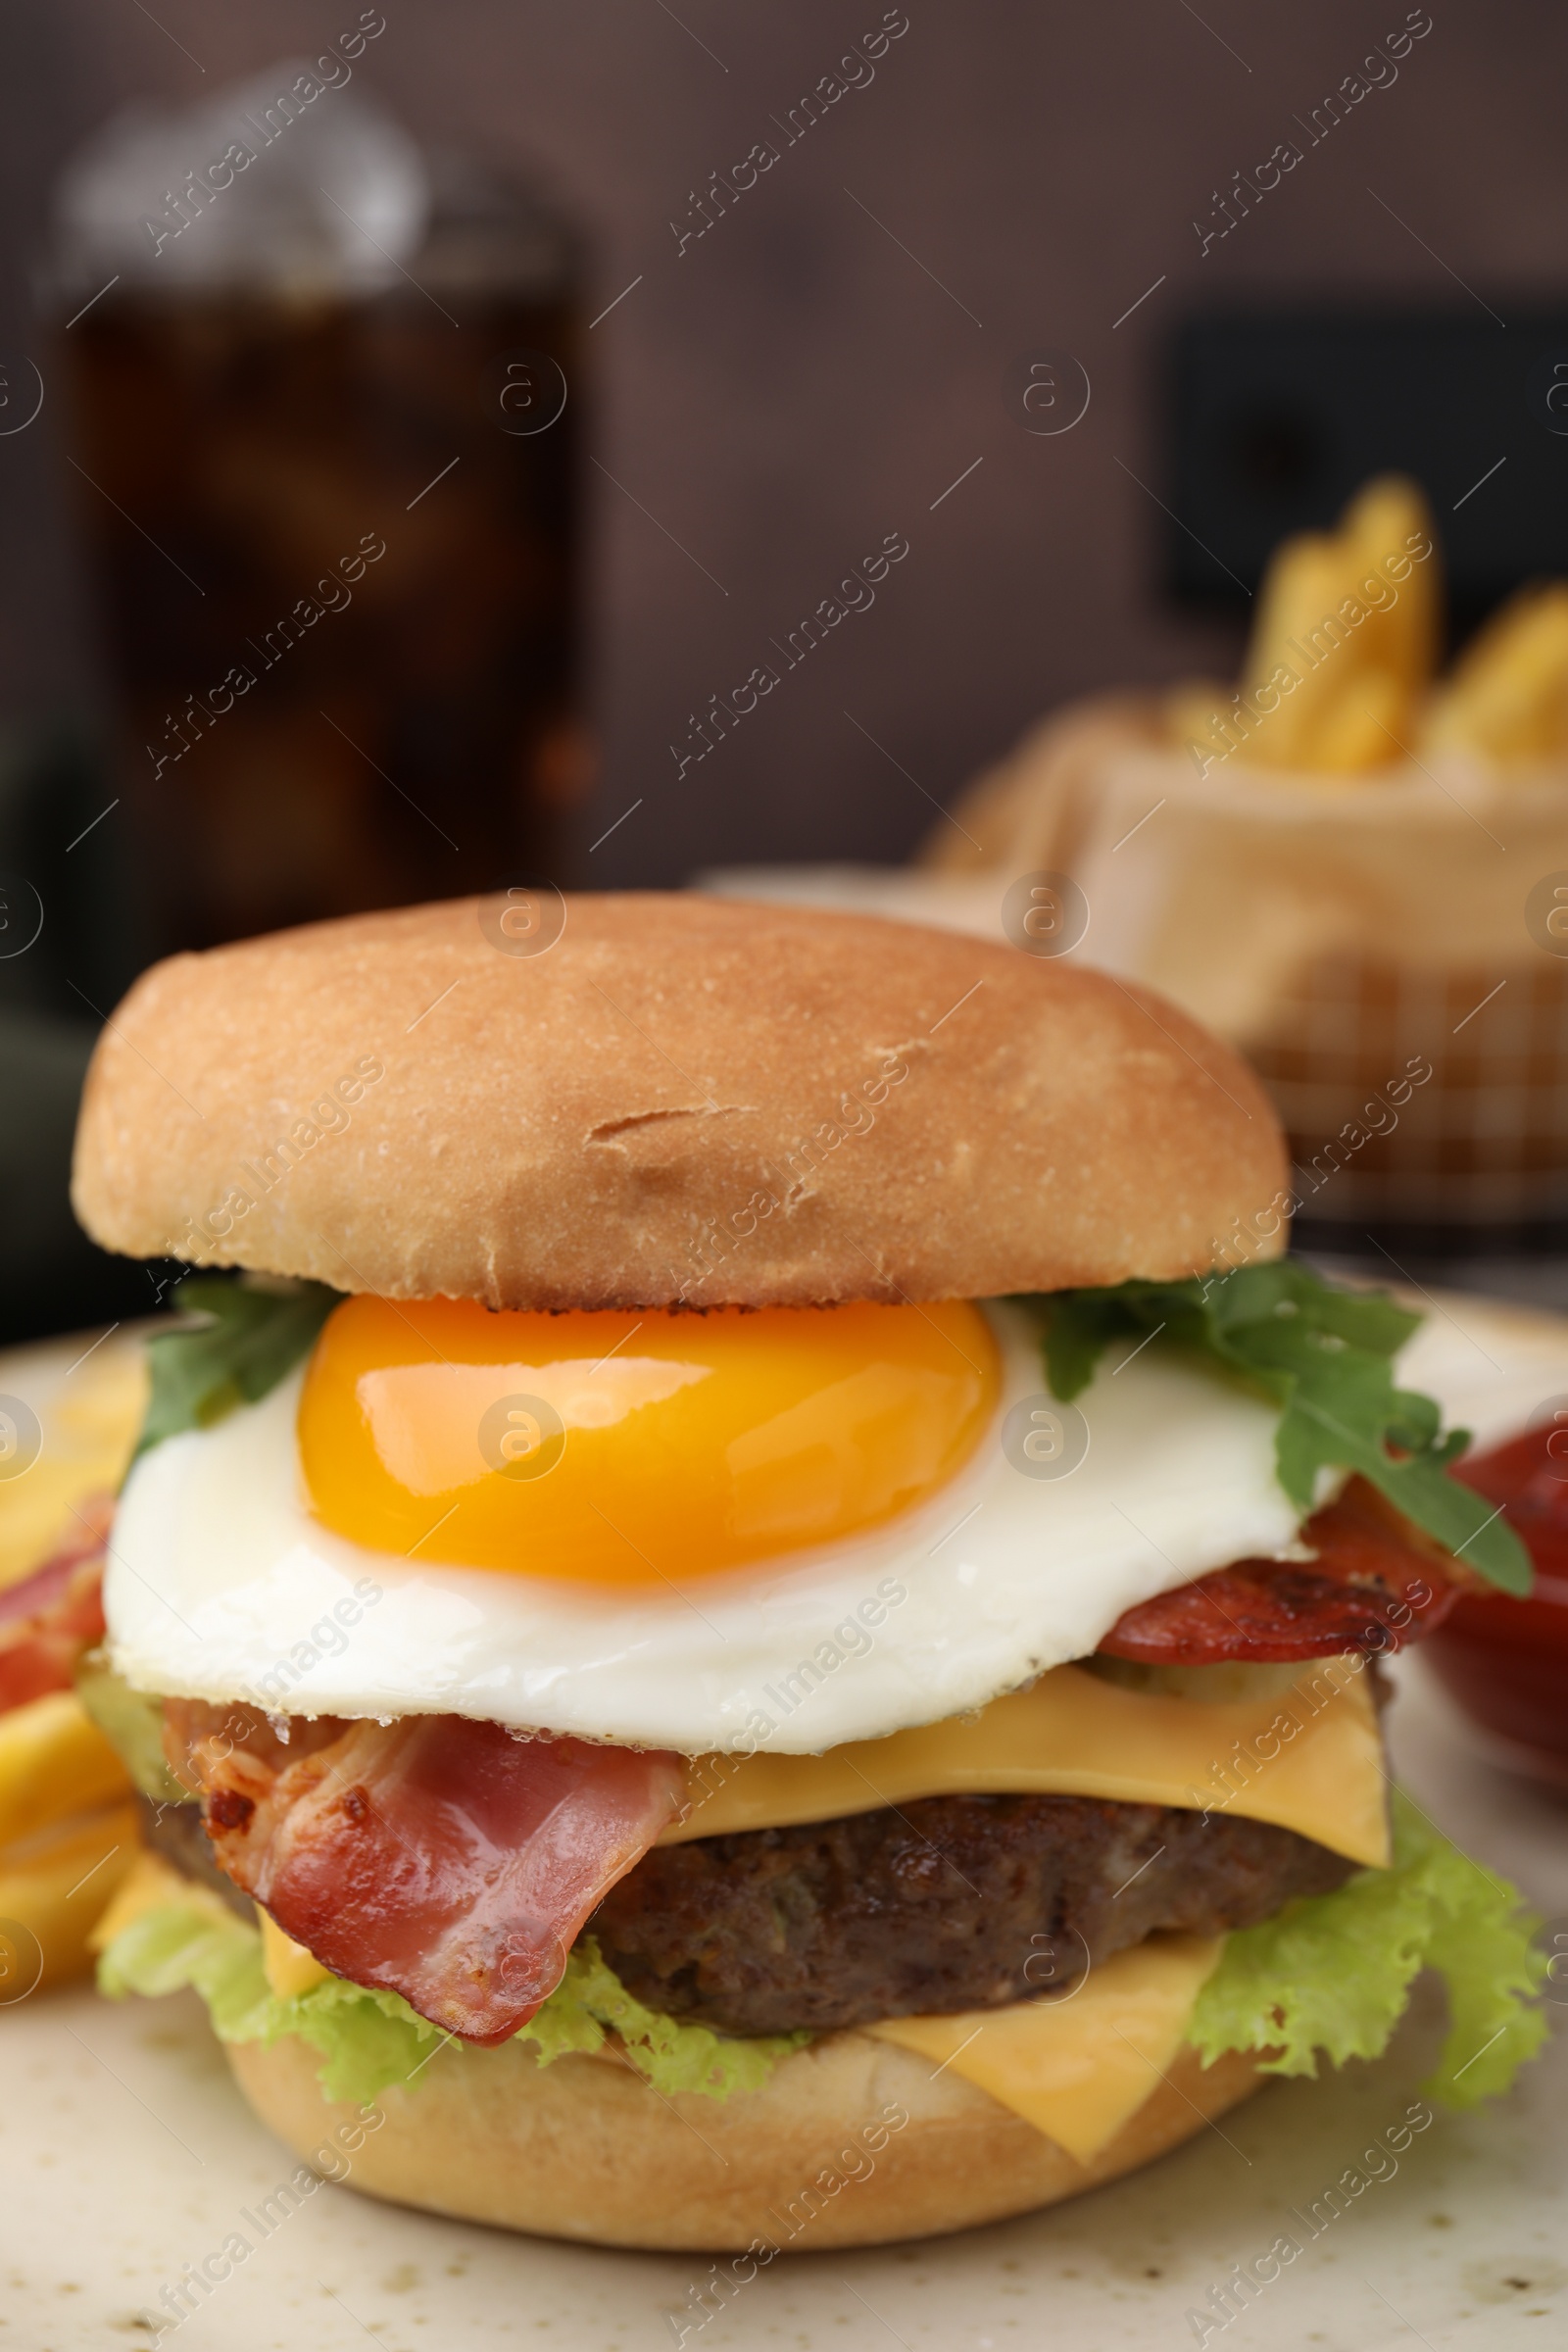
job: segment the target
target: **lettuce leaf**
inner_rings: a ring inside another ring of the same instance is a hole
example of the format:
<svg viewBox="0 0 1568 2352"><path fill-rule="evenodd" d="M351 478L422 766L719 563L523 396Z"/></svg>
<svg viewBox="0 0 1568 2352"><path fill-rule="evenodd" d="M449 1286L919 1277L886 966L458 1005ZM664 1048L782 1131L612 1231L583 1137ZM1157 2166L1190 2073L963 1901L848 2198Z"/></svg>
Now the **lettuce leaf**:
<svg viewBox="0 0 1568 2352"><path fill-rule="evenodd" d="M1494 1507L1448 1474L1451 1462L1468 1445L1468 1432L1441 1432L1442 1408L1425 1394L1395 1388L1392 1360L1422 1320L1380 1293L1337 1289L1297 1260L1284 1259L1177 1283L1134 1281L1107 1289L1067 1291L1047 1296L1046 1371L1053 1394L1068 1402L1088 1385L1105 1348L1118 1339L1146 1342L1161 1333L1261 1391L1281 1407L1275 1459L1281 1487L1304 1515L1313 1506L1317 1472L1324 1467L1356 1471L1381 1491L1404 1515L1499 1588L1521 1596L1531 1590L1532 1570L1526 1547Z"/></svg>
<svg viewBox="0 0 1568 2352"><path fill-rule="evenodd" d="M112 1998L131 1993L158 1996L191 1985L203 1996L219 2038L237 2042L298 2034L320 2054L319 2081L326 2097L367 2104L392 2084L408 2083L449 2042L470 2063L483 2063L487 2053L469 2050L415 2012L400 1995L328 1978L290 1999L272 1994L263 1965L260 1933L239 1918L189 1900L151 1908L122 1930L99 1958L98 1986ZM568 2053L593 2053L615 2033L627 2062L662 2096L688 2090L718 2099L760 2086L779 2060L812 2037L806 2034L743 2040L726 2038L645 2008L626 1991L589 1937L571 1953L561 1984L517 2036L544 2066Z"/></svg>
<svg viewBox="0 0 1568 2352"><path fill-rule="evenodd" d="M312 1348L326 1317L343 1295L320 1284L302 1281L283 1288L267 1288L219 1276L194 1276L181 1281L170 1303L178 1310L194 1310L207 1319L199 1324L177 1323L150 1335L147 1343L152 1391L137 1449L138 1456L170 1436L214 1424L242 1402L255 1402L273 1389Z"/></svg>
<svg viewBox="0 0 1568 2352"><path fill-rule="evenodd" d="M155 1804L176 1804L191 1797L170 1767L163 1748L163 1697L133 1690L108 1663L103 1647L84 1651L77 1659L74 1675L75 1692L86 1712L119 1756L135 1788Z"/></svg>
<svg viewBox="0 0 1568 2352"><path fill-rule="evenodd" d="M207 2004L215 2032L224 2040L255 2039L263 2030L270 1991L261 1962L261 1935L228 1911L220 1912L215 1900L193 1900L159 1906L141 1913L113 1939L99 1959L98 1988L114 1999L134 1992L157 1998L193 1985Z"/></svg>
<svg viewBox="0 0 1568 2352"><path fill-rule="evenodd" d="M1262 2070L1287 2076L1316 2075L1319 2051L1338 2066L1349 2057L1376 2058L1388 2044L1420 1969L1430 1967L1446 1979L1450 2026L1437 2071L1423 2089L1444 2104L1464 2108L1507 2089L1518 2068L1548 2036L1547 2017L1528 2001L1545 1980L1545 1961L1530 1942L1537 1921L1521 1909L1514 1889L1448 1842L1402 1792L1394 1791L1394 1866L1363 1871L1331 1894L1296 1900L1270 1922L1229 1936L1218 1966L1200 1992L1188 2034L1207 2067L1226 2050L1269 2048Z"/></svg>
<svg viewBox="0 0 1568 2352"><path fill-rule="evenodd" d="M662 2094L690 2091L720 2098L760 2087L781 2058L814 2038L808 2031L767 2037L730 2038L648 2009L634 1999L601 1956L593 1937L586 1937L569 1955L565 1979L517 2037L535 2042L543 2064L570 2049L596 2048L613 2032L638 2072Z"/></svg>

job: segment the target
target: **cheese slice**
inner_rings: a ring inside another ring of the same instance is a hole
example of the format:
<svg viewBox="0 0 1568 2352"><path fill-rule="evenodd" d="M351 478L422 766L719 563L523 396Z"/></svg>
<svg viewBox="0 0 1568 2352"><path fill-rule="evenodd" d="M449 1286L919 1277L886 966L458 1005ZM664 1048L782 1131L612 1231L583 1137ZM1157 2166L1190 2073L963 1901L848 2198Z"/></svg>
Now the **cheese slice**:
<svg viewBox="0 0 1568 2352"><path fill-rule="evenodd" d="M292 1998L310 1989L312 1985L327 1978L331 1972L303 1944L290 1937L259 1903L255 1908L262 1938L264 1967L271 1992L279 1999Z"/></svg>
<svg viewBox="0 0 1568 2352"><path fill-rule="evenodd" d="M660 1842L831 1819L926 1796L959 1792L1072 1794L1237 1814L1288 1828L1364 1865L1387 1867L1391 1857L1383 1752L1370 1678L1356 1658L1313 1661L1287 1690L1234 1701L1208 1702L1131 1690L1073 1665L1060 1666L971 1715L835 1748L821 1755L709 1755L690 1762L688 1807Z"/></svg>
<svg viewBox="0 0 1568 2352"><path fill-rule="evenodd" d="M1079 2164L1088 2164L1150 2097L1179 2052L1199 1992L1220 1957L1224 1936L1161 1936L1113 1956L1091 1971L1074 1993L987 2011L887 2020L858 2030L927 2057L937 2071L950 2071L973 2082L1065 2149Z"/></svg>
<svg viewBox="0 0 1568 2352"><path fill-rule="evenodd" d="M53 1691L0 1713L0 1846L29 1837L50 1824L130 1795L130 1783L120 1758L73 1691Z"/></svg>

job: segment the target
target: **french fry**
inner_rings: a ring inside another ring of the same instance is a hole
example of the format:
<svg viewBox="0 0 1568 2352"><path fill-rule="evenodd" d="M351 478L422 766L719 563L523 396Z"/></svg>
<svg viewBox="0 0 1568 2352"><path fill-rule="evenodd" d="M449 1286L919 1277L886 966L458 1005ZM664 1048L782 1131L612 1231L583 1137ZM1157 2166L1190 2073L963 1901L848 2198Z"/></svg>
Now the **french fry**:
<svg viewBox="0 0 1568 2352"><path fill-rule="evenodd" d="M1250 748L1250 758L1265 765L1348 774L1391 763L1411 740L1415 710L1430 681L1437 644L1437 579L1429 515L1416 485L1392 475L1369 483L1346 512L1336 532L1291 540L1277 554L1266 581L1246 672L1253 702L1272 680L1279 706L1261 721Z"/></svg>
<svg viewBox="0 0 1568 2352"><path fill-rule="evenodd" d="M0 1851L0 2005L25 1998L29 1992L86 1974L91 1964L88 1937L140 1851L137 1812L126 1803L66 1825L42 1838Z"/></svg>
<svg viewBox="0 0 1568 2352"><path fill-rule="evenodd" d="M58 1544L81 1535L80 1507L92 1496L116 1493L128 1467L145 1408L148 1380L143 1346L139 1334L122 1334L104 1343L71 1373L68 1388L58 1374L50 1376L38 1407L44 1424L45 1448L26 1476L0 1487L0 1588L20 1580L43 1562Z"/></svg>
<svg viewBox="0 0 1568 2352"><path fill-rule="evenodd" d="M83 1813L130 1795L130 1784L122 1762L74 1691L53 1691L0 1714L0 1849L74 1814Z"/></svg>
<svg viewBox="0 0 1568 2352"><path fill-rule="evenodd" d="M1503 765L1520 765L1556 757L1568 749L1568 585L1559 583L1526 588L1508 602L1476 636L1431 703L1422 738L1427 750L1473 752Z"/></svg>
<svg viewBox="0 0 1568 2352"><path fill-rule="evenodd" d="M1365 654L1348 621L1339 617L1355 564L1354 553L1338 534L1304 534L1283 542L1273 558L1260 591L1259 608L1244 672L1244 698L1261 712L1246 751L1250 763L1294 770L1325 767L1321 738L1334 731L1334 709L1365 668Z"/></svg>
<svg viewBox="0 0 1568 2352"><path fill-rule="evenodd" d="M87 1936L142 1848L126 1768L74 1690L63 1689L0 1710L0 2007L88 1970ZM139 1334L126 1333L87 1348L71 1339L8 1360L18 1367L5 1381L34 1396L45 1443L26 1475L0 1487L0 1589L27 1575L63 1542L88 1542L105 1497L119 1487L132 1453L149 1381Z"/></svg>
<svg viewBox="0 0 1568 2352"><path fill-rule="evenodd" d="M1321 775L1351 775L1393 763L1404 756L1435 662L1439 622L1439 575L1428 511L1418 487L1399 476L1386 476L1369 483L1346 511L1334 532L1302 534L1281 543L1265 574L1239 694L1227 697L1202 688L1180 689L1167 707L1172 729L1204 760L1238 752L1249 765Z"/></svg>
<svg viewBox="0 0 1568 2352"><path fill-rule="evenodd" d="M1368 643L1368 662L1391 672L1404 684L1409 697L1424 695L1437 668L1442 639L1442 580L1431 513L1418 486L1402 476L1383 476L1367 484L1342 517L1342 531L1353 540L1357 559L1350 592L1373 607L1357 635ZM1377 602L1385 588L1397 592L1390 602Z"/></svg>

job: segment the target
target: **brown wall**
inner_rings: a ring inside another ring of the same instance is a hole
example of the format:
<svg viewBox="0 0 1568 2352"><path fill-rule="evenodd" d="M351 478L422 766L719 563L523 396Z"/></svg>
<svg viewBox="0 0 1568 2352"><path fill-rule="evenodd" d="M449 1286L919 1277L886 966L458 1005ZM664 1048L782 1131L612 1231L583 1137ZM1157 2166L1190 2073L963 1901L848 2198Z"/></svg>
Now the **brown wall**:
<svg viewBox="0 0 1568 2352"><path fill-rule="evenodd" d="M933 814L903 769L940 799L1054 700L1117 678L1165 676L1229 658L1233 633L1163 610L1154 581L1158 511L1132 475L1158 487L1156 353L1171 322L1193 303L1315 295L1464 300L1447 270L1492 295L1559 295L1568 254L1567 20L1527 0L1432 0L1433 26L1401 65L1235 234L1201 256L1192 223L1238 166L1250 170L1407 14L1403 5L1259 11L1233 0L907 0L908 31L711 232L679 255L668 223L713 168L728 169L883 16L880 0L798 0L794 7L648 0L383 0L388 22L363 72L418 135L533 165L592 230L600 303L643 279L593 334L599 390L587 445L630 496L590 467L599 566L594 663L607 764L584 843L641 795L645 804L587 863L596 882L677 881L699 864L739 858L900 855ZM346 28L359 8L160 0L157 24L122 0L11 0L0 14L0 154L7 180L0 352L24 353L36 336L26 293L58 161L114 107L136 95L183 101ZM62 532L65 471L48 406L37 429L0 442L0 716L69 696L93 674L79 581ZM890 530L910 542L870 612L845 620L732 739L678 782L668 746L694 704L732 686ZM1089 416L1063 438L1031 438L1004 410L1004 372L1020 350L1046 344L1076 352L1094 384ZM1111 323L1163 272L1167 282L1117 328ZM979 458L980 466L932 513L932 501Z"/></svg>

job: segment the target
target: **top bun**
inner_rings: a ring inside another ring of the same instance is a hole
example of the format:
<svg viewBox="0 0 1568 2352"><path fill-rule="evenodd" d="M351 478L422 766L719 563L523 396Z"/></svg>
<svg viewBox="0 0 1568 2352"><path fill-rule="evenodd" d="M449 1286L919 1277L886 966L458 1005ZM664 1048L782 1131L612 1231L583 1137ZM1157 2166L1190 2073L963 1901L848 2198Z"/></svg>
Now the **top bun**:
<svg viewBox="0 0 1568 2352"><path fill-rule="evenodd" d="M168 960L142 975L100 1037L86 1084L75 1149L73 1200L87 1232L110 1250L299 1276L395 1298L463 1297L509 1308L705 1306L984 1296L1200 1273L1286 1191L1286 1154L1268 1099L1238 1057L1165 1002L1090 970L955 934L863 917L690 896L545 894L375 912ZM1266 1256L1285 1245L1277 1208L1270 1238L1248 1246Z"/></svg>

